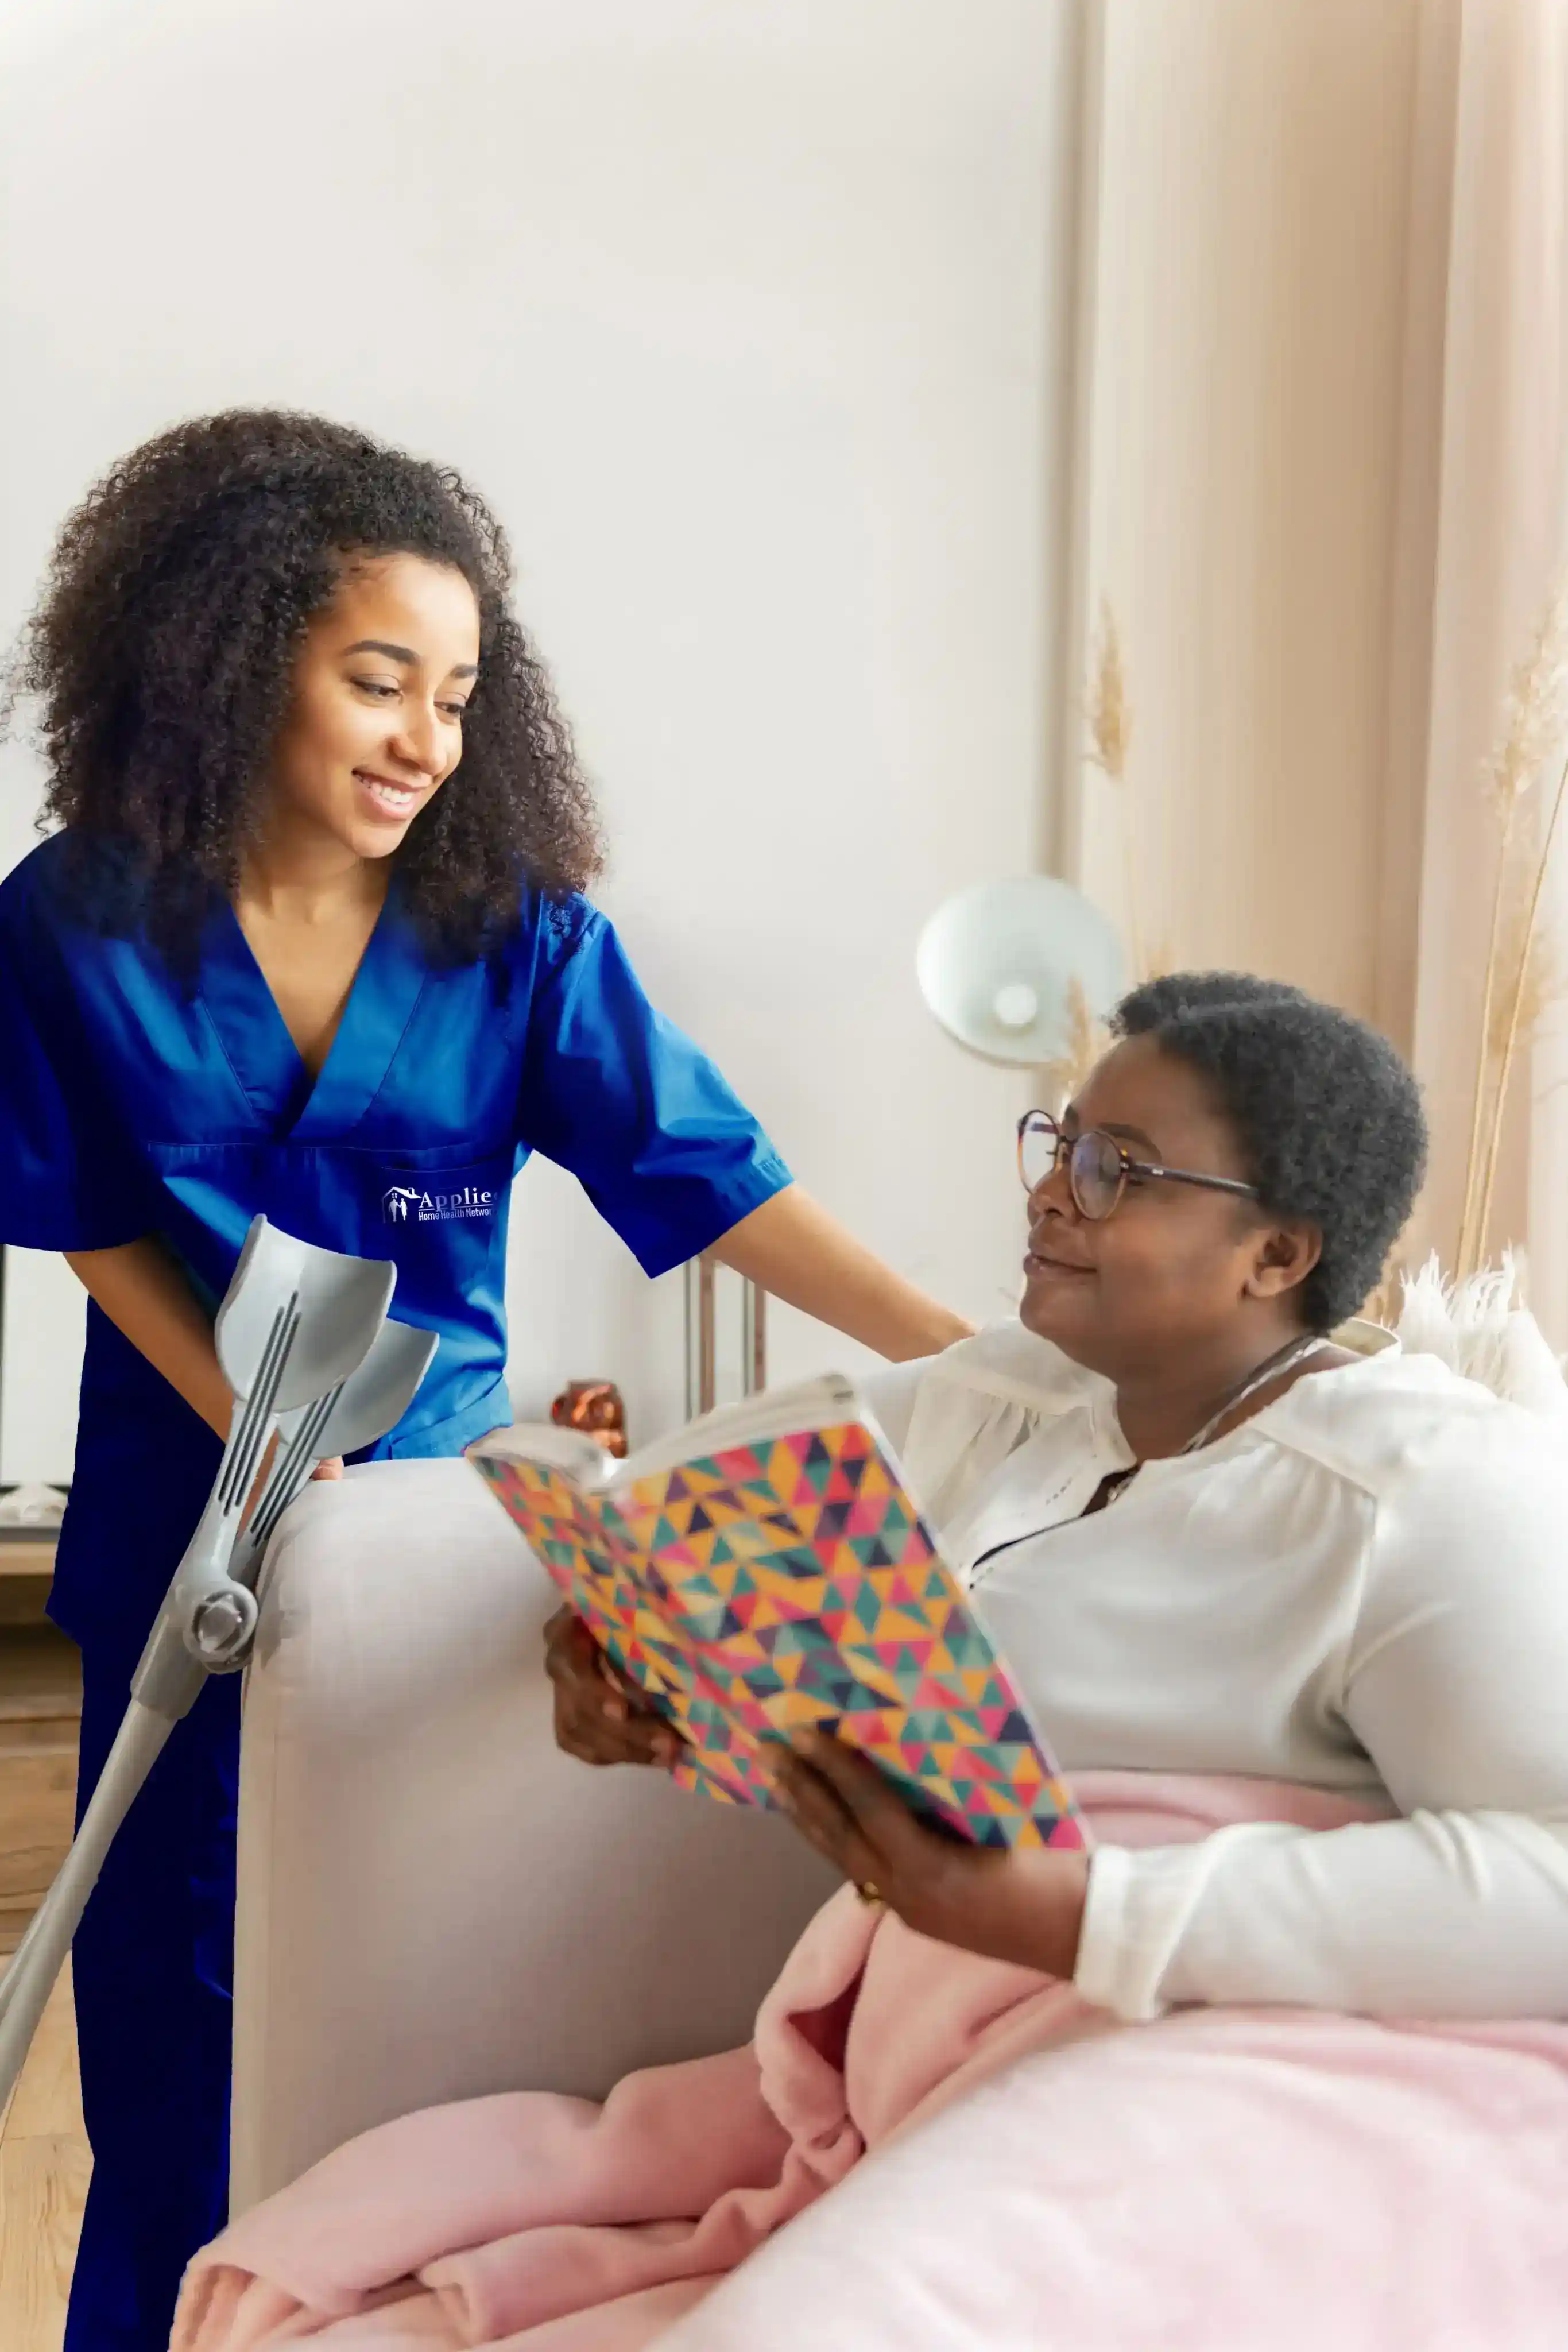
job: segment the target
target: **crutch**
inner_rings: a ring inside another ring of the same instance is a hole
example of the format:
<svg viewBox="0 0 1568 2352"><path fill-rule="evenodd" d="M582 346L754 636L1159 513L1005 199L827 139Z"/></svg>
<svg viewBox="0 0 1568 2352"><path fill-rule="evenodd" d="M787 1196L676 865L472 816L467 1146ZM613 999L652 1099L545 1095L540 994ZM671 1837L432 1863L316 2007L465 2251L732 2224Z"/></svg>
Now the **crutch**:
<svg viewBox="0 0 1568 2352"><path fill-rule="evenodd" d="M297 1241L258 1217L251 1229L214 1327L218 1359L235 1400L229 1435L206 1507L164 1599L131 1685L131 1700L68 1858L0 1982L0 2108L11 2094L111 1842L174 1726L193 1704L207 1674L241 1664L254 1634L257 1607L250 1584L231 1574L242 1514L281 1415L299 1418L322 1398L337 1398L367 1359L382 1329L396 1276L392 1265L356 1259ZM259 1553L248 1554L251 1575Z"/></svg>

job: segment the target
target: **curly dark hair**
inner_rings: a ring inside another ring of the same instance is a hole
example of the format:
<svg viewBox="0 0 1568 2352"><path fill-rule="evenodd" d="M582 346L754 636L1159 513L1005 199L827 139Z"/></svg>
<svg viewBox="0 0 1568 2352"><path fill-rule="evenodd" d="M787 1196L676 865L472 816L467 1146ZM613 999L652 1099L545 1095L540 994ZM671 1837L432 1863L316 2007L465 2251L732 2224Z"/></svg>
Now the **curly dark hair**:
<svg viewBox="0 0 1568 2352"><path fill-rule="evenodd" d="M1327 1333L1356 1312L1375 1286L1424 1181L1428 1136L1416 1080L1390 1043L1364 1023L1284 983L1226 972L1160 978L1135 990L1118 1005L1111 1024L1117 1038L1145 1037L1199 1073L1236 1137L1265 1213L1313 1225L1322 1236L1322 1255L1302 1287L1302 1316L1308 1329Z"/></svg>
<svg viewBox="0 0 1568 2352"><path fill-rule="evenodd" d="M513 570L506 534L484 501L456 473L392 448L365 433L301 414L239 410L183 423L130 453L89 492L62 530L41 600L12 665L0 726L20 695L37 698L50 778L45 816L75 835L93 871L116 870L153 935L176 943L193 914L234 889L263 811L267 755L288 702L292 667L308 624L331 599L348 560L406 552L462 572L478 601L482 667L465 720L459 787L444 789L416 819L396 856L406 903L434 942L461 960L482 952L517 926L526 887L557 900L586 885L601 866L599 819L547 677L507 604Z"/></svg>

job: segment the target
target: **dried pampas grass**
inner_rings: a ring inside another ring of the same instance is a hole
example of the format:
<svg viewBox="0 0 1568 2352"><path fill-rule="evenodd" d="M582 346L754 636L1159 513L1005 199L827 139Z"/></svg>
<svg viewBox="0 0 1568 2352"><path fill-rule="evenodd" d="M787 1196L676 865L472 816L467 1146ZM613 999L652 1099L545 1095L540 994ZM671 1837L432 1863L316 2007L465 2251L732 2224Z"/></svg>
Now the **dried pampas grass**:
<svg viewBox="0 0 1568 2352"><path fill-rule="evenodd" d="M1124 784L1134 724L1118 628L1109 604L1103 608L1100 643L1090 701L1090 723L1093 761L1112 781Z"/></svg>
<svg viewBox="0 0 1568 2352"><path fill-rule="evenodd" d="M1501 742L1484 772L1485 787L1500 819L1505 822L1532 787L1559 740L1565 671L1568 667L1568 583L1555 590L1523 659L1517 666L1509 683Z"/></svg>
<svg viewBox="0 0 1568 2352"><path fill-rule="evenodd" d="M1088 702L1090 760L1120 792L1129 953L1134 979L1140 982L1153 975L1145 954L1134 832L1127 782L1133 729L1133 717L1119 630L1108 604L1103 607L1100 635Z"/></svg>
<svg viewBox="0 0 1568 2352"><path fill-rule="evenodd" d="M1068 990L1068 1035L1063 1052L1043 1066L1042 1076L1051 1097L1050 1108L1057 1114L1077 1096L1093 1067L1108 1049L1111 1040L1108 1031L1093 1017L1083 985L1074 979Z"/></svg>
<svg viewBox="0 0 1568 2352"><path fill-rule="evenodd" d="M1568 977L1555 940L1537 929L1531 937L1528 907L1516 908L1506 934L1502 960L1503 969L1517 973L1517 986L1512 999L1504 994L1493 1004L1488 1050L1494 1064L1500 1066L1509 1055L1511 1037L1529 1035L1544 1014L1568 992Z"/></svg>
<svg viewBox="0 0 1568 2352"><path fill-rule="evenodd" d="M1541 918L1546 881L1568 791L1568 760L1560 767L1553 800L1533 845L1521 836L1521 817L1550 758L1561 754L1564 730L1564 686L1568 672L1568 587L1558 587L1511 683L1501 742L1485 772L1485 789L1498 818L1499 840L1471 1106L1470 1136L1454 1276L1462 1284L1478 1275L1485 1257L1510 1086L1518 1051L1546 1008L1563 994L1564 982L1554 941L1542 930Z"/></svg>

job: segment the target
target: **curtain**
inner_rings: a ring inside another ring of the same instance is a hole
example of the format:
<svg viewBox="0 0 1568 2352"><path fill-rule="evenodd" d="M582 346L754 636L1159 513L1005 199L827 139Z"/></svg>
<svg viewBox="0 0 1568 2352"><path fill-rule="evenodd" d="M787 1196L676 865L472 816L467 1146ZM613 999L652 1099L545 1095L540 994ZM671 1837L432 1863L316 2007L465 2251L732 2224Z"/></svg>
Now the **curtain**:
<svg viewBox="0 0 1568 2352"><path fill-rule="evenodd" d="M1128 786L1113 787L1085 756L1082 703L1071 697L1062 716L1051 862L1117 920L1181 964L1232 964L1288 978L1377 1021L1412 1058L1426 1087L1435 1138L1431 1180L1406 1253L1454 1262L1469 1142L1498 834L1484 784L1513 673L1568 562L1568 0L1086 0L1072 541L1068 549L1071 672L1088 678L1103 606L1117 615L1135 721ZM1488 1243L1526 1246L1535 1310L1558 1349L1568 1348L1568 1004L1554 1003L1524 1040ZM1563 842L1545 918L1568 978L1568 841ZM1521 836L1542 821L1553 778L1521 806Z"/></svg>
<svg viewBox="0 0 1568 2352"><path fill-rule="evenodd" d="M1409 1049L1427 1091L1436 1150L1417 1239L1450 1261L1458 1232L1491 918L1498 822L1483 780L1500 737L1509 682L1565 572L1564 495L1568 481L1568 0L1427 0L1421 11L1412 146L1402 425L1395 515L1394 596L1379 1013ZM1535 1311L1559 1347L1568 1347L1568 1029L1561 1003L1547 1003L1521 1055L1513 1084L1488 1243L1526 1246ZM1529 847L1537 845L1554 787L1560 748L1519 813ZM1568 854L1556 859L1542 928L1568 944Z"/></svg>

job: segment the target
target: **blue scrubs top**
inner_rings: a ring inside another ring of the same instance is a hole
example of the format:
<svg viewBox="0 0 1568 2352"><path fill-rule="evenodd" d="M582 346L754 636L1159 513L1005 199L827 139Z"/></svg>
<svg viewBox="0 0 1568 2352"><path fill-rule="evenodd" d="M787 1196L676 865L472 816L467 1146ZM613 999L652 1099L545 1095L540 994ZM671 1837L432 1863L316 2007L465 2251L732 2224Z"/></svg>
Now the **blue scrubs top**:
<svg viewBox="0 0 1568 2352"><path fill-rule="evenodd" d="M434 1364L405 1420L373 1450L377 1456L451 1455L507 1417L504 1293L509 1186L536 1150L570 1171L651 1276L692 1258L790 1181L787 1167L712 1064L648 1003L609 920L579 898L551 904L530 895L500 964L444 965L427 953L394 888L367 950L326 1063L312 1083L232 910L214 914L188 982L141 937L104 936L69 912L61 891L64 838L55 835L0 884L0 1242L52 1252L108 1248L154 1232L165 1239L209 1303L222 1297L250 1221L258 1213L301 1239L398 1265L393 1314L440 1335ZM71 1518L106 1528L104 1483L130 1474L157 1480L161 1442L172 1474L195 1417L103 1317L90 1311ZM77 1578L99 1580L63 1541L52 1612L73 1631ZM135 1495L116 1497L129 1550L134 1551Z"/></svg>

